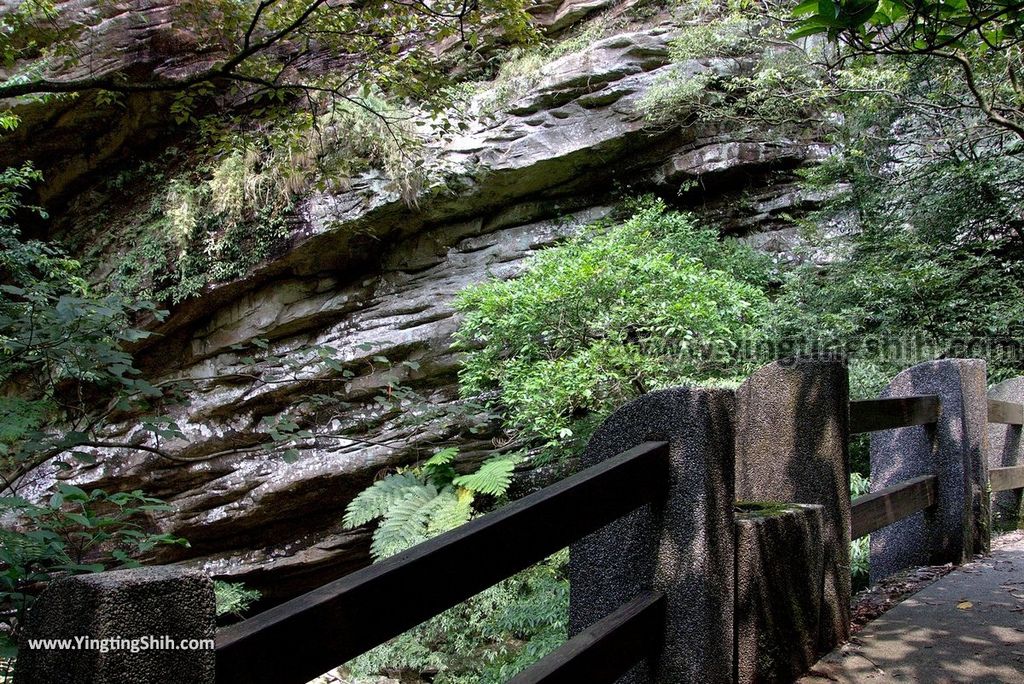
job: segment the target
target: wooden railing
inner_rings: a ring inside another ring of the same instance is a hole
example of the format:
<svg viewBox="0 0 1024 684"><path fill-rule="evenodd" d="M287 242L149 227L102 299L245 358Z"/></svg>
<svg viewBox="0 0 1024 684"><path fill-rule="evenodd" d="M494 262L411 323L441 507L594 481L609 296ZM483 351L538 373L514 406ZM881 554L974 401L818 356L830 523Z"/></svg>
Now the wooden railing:
<svg viewBox="0 0 1024 684"><path fill-rule="evenodd" d="M330 583L218 632L216 643L216 680L218 684L303 683L390 639L537 562L629 512L660 497L668 480L668 444L650 441L399 554ZM660 595L649 594L630 602L576 637L515 680L520 682L611 682L656 646ZM584 680L574 679L577 672L590 673Z"/></svg>
<svg viewBox="0 0 1024 684"><path fill-rule="evenodd" d="M926 475L859 497L852 502L851 519L851 539L859 538L933 505L936 501L937 479L936 475Z"/></svg>
<svg viewBox="0 0 1024 684"><path fill-rule="evenodd" d="M937 493L937 476L927 474L860 497L851 502L851 538L856 539L934 505ZM925 395L850 402L850 433L860 433L936 423L941 413L941 403L938 396ZM1024 465L989 469L990 490L996 492L1024 488ZM1024 425L1024 405L1010 402L988 399L988 422L1016 425Z"/></svg>
<svg viewBox="0 0 1024 684"><path fill-rule="evenodd" d="M936 423L940 417L941 405L939 397L934 395L925 395L850 402L850 434L879 431L890 429Z"/></svg>
<svg viewBox="0 0 1024 684"><path fill-rule="evenodd" d="M581 682L614 682L650 652L662 637L664 606L664 595L660 592L645 592L571 639L554 652L510 680L507 684L534 684L540 682L547 684L577 684Z"/></svg>
<svg viewBox="0 0 1024 684"><path fill-rule="evenodd" d="M988 401L988 422L993 423L1016 425L1024 425L1024 405L1016 403L990 399Z"/></svg>
<svg viewBox="0 0 1024 684"><path fill-rule="evenodd" d="M930 507L935 503L937 491L937 476L927 474L857 498L851 503L851 538L856 539ZM941 403L939 397L934 395L915 396L850 402L850 434L877 431L937 423L941 412Z"/></svg>
<svg viewBox="0 0 1024 684"><path fill-rule="evenodd" d="M991 492L998 492L1024 488L1024 465L993 468L989 469L989 479ZM1024 405L1000 400L988 399L988 422L1020 426L1024 425Z"/></svg>
<svg viewBox="0 0 1024 684"><path fill-rule="evenodd" d="M992 492L998 492L1024 488L1024 465L995 468L989 469L989 476L990 488Z"/></svg>
<svg viewBox="0 0 1024 684"><path fill-rule="evenodd" d="M643 505L659 500L664 494L668 473L668 443L647 442L465 525L218 632L216 650L216 680L218 684L303 683L463 601ZM664 620L665 596L648 590L570 639L560 648L511 680L512 684L613 682L657 648ZM855 499L851 505L851 538L859 538L934 505L938 495L937 475L923 475ZM849 402L850 434L932 424L939 420L942 405L938 396L929 395ZM993 492L1024 488L1024 466L990 469L990 485ZM1024 405L989 400L988 422L1024 425ZM465 559L487 559L469 564Z"/></svg>

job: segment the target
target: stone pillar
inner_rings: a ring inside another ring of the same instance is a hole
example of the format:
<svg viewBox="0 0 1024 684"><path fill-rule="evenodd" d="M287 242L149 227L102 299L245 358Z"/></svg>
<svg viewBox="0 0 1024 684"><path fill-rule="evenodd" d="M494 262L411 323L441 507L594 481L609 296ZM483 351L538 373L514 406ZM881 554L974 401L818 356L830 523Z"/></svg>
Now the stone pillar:
<svg viewBox="0 0 1024 684"><path fill-rule="evenodd" d="M988 448L987 461L990 468L1024 465L1024 440L1022 440L1022 426L992 423L988 424ZM1024 520L1022 508L1022 491L1017 490L994 493L991 500L992 518L997 524L1018 527ZM1024 403L1024 377L1016 377L997 384L988 391L988 398L1015 403Z"/></svg>
<svg viewBox="0 0 1024 684"><path fill-rule="evenodd" d="M25 624L16 667L15 684L165 684L170 681L198 684L214 684L215 652L210 646L215 635L215 605L212 581L203 573L171 566L156 566L68 577L51 582L32 606ZM86 639L95 641L79 644L78 648L30 648L29 639ZM181 648L182 640L212 640L203 648Z"/></svg>
<svg viewBox="0 0 1024 684"><path fill-rule="evenodd" d="M823 506L823 526L824 582L819 652L826 653L849 636L851 587L849 549L850 544L849 445L848 405L849 397L847 368L844 361L827 357L809 357L777 361L758 370L737 391L736 446L736 493L739 500L815 504Z"/></svg>
<svg viewBox="0 0 1024 684"><path fill-rule="evenodd" d="M736 517L736 683L794 682L815 664L818 657L825 561L823 545L824 509L818 505L788 504L740 504Z"/></svg>
<svg viewBox="0 0 1024 684"><path fill-rule="evenodd" d="M658 682L664 684L683 682L729 682L733 676L734 507L732 414L735 397L730 390L675 388L650 393L619 409L603 423L591 439L583 455L584 466L591 466L648 440L662 440L670 442L670 471L667 493L661 502L643 507L588 536L570 548L570 632L575 635L648 588L666 593L666 623L660 656L653 662L641 663L619 681L626 682Z"/></svg>
<svg viewBox="0 0 1024 684"><path fill-rule="evenodd" d="M918 395L938 395L941 400L941 413L938 424L902 428L871 433L871 487L876 491L919 476L934 474L938 476L937 501L933 511L921 511L871 534L870 573L872 583L911 566L963 561L978 549L986 548L988 538L987 465L984 457L987 419L986 366L982 359L945 359L919 364L900 373L881 394L882 398Z"/></svg>

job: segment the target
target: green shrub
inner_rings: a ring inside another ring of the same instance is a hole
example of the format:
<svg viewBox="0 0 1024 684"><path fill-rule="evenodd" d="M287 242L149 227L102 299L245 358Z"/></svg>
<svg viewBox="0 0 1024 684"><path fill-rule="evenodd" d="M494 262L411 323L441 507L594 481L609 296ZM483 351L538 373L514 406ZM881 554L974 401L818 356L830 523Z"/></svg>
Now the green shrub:
<svg viewBox="0 0 1024 684"><path fill-rule="evenodd" d="M456 304L465 316L456 336L458 347L466 351L459 381L464 396L499 390L495 402L509 432L522 446L543 445L549 456L562 447L578 445L610 410L647 391L684 383L723 383L742 378L752 365L743 352L760 341L769 303L764 286L770 275L769 263L751 250L731 240L720 240L714 231L697 226L691 215L668 210L660 200L644 199L625 222L598 224L563 244L534 254L519 277L508 281L493 280L460 293Z"/></svg>

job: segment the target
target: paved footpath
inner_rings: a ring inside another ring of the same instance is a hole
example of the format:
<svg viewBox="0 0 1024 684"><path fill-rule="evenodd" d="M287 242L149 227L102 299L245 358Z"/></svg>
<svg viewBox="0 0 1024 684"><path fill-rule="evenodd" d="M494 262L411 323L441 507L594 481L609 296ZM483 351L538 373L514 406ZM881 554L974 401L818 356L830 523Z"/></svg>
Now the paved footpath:
<svg viewBox="0 0 1024 684"><path fill-rule="evenodd" d="M846 644L819 661L808 675L800 680L800 684L824 684L828 682L868 682L875 684L890 682L938 684L954 682L1024 684L1024 534L1016 532L994 540L991 555L965 565L910 597L867 625Z"/></svg>

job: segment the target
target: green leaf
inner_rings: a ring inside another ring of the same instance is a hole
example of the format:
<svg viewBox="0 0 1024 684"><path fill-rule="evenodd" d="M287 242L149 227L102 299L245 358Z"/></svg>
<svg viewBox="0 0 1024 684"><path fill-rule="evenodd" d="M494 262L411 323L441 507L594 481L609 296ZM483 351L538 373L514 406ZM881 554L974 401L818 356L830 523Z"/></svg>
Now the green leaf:
<svg viewBox="0 0 1024 684"><path fill-rule="evenodd" d="M64 483L58 483L57 487L58 491L66 500L80 502L90 500L90 495L83 490L75 486Z"/></svg>
<svg viewBox="0 0 1024 684"><path fill-rule="evenodd" d="M459 452L458 447L446 447L436 453L424 463L425 468L450 464L457 456Z"/></svg>
<svg viewBox="0 0 1024 684"><path fill-rule="evenodd" d="M93 521L81 514L75 513L64 513L65 518L85 528L93 528Z"/></svg>
<svg viewBox="0 0 1024 684"><path fill-rule="evenodd" d="M505 457L495 457L483 463L476 472L457 477L453 480L453 484L467 489L474 492L496 496L500 496L506 493L511 483L517 459Z"/></svg>
<svg viewBox="0 0 1024 684"><path fill-rule="evenodd" d="M374 557L379 559L393 555L429 538L429 526L433 513L442 502L438 491L431 485L405 489L400 498L389 507L373 537L371 548Z"/></svg>
<svg viewBox="0 0 1024 684"><path fill-rule="evenodd" d="M411 473L401 473L389 476L376 482L357 496L347 507L343 522L344 526L348 529L358 527L383 516L397 501L401 499L407 490L424 486L423 482Z"/></svg>

